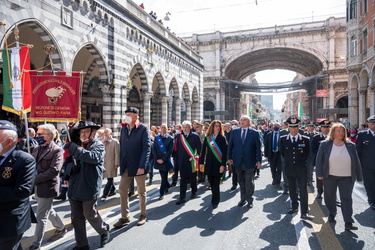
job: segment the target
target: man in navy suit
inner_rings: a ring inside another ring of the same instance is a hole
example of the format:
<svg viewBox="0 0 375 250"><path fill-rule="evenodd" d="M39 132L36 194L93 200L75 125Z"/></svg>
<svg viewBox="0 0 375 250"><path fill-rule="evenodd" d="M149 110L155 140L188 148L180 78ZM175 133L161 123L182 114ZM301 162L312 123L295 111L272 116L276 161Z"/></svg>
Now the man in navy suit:
<svg viewBox="0 0 375 250"><path fill-rule="evenodd" d="M277 122L273 124L273 131L269 133L268 134L266 138L265 136L264 147L264 154L266 158L268 158L270 166L273 182L272 180L272 185L274 185L279 189L283 189L280 185L281 179L281 175L282 171L281 169L282 165L280 152L278 147L278 143L280 136L280 127L281 127L280 123Z"/></svg>
<svg viewBox="0 0 375 250"><path fill-rule="evenodd" d="M363 176L364 184L367 194L370 207L375 210L375 156L374 151L375 153L375 114L367 119L368 123L368 129L360 132L358 135L356 142L356 146L359 158L361 163Z"/></svg>
<svg viewBox="0 0 375 250"><path fill-rule="evenodd" d="M248 208L252 208L253 206L254 180L254 167L259 169L262 167L261 162L262 158L260 137L259 132L250 127L250 117L246 116L241 116L240 123L241 128L232 130L232 131L228 147L228 164L233 165L237 174L240 188L241 199L237 206L243 206L247 203Z"/></svg>
<svg viewBox="0 0 375 250"><path fill-rule="evenodd" d="M29 154L16 148L18 138L16 126L10 122L4 120L0 120L0 218L1 222L0 227L0 249L22 249L21 244L22 234L31 227L31 215L32 211L29 201L29 197L33 189L36 168L35 165L35 159Z"/></svg>

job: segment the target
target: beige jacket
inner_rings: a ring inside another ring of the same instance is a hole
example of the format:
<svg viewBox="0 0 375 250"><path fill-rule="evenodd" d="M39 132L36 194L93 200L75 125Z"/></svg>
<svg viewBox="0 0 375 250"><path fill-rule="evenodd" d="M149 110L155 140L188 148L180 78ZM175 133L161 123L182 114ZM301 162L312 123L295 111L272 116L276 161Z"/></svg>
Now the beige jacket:
<svg viewBox="0 0 375 250"><path fill-rule="evenodd" d="M105 147L104 170L104 178L113 178L117 176L118 174L118 169L115 168L115 164L119 166L120 162L120 146L119 141L113 138L108 142L103 142L103 143Z"/></svg>

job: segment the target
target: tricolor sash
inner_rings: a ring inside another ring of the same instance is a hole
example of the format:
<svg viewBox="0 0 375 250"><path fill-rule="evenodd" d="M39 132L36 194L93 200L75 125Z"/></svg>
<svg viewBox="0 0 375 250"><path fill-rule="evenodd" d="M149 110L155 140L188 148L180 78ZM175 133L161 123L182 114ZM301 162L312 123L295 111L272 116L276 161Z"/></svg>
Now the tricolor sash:
<svg viewBox="0 0 375 250"><path fill-rule="evenodd" d="M167 151L162 140L162 138L160 134L158 134L155 138L158 144L159 148L162 153L162 154L166 154L167 152ZM169 158L168 161L169 165L169 169L170 171L174 169L173 165L171 161L171 158Z"/></svg>
<svg viewBox="0 0 375 250"><path fill-rule="evenodd" d="M183 146L186 152L189 156L190 157L189 160L191 162L192 172L197 172L198 170L199 158L199 154L198 156L197 151L195 148L194 152L183 134L181 132L180 137L180 139Z"/></svg>
<svg viewBox="0 0 375 250"><path fill-rule="evenodd" d="M216 158L221 164L222 158L222 153L215 140L213 135L209 136L211 137L206 136L207 144L208 142L209 147Z"/></svg>

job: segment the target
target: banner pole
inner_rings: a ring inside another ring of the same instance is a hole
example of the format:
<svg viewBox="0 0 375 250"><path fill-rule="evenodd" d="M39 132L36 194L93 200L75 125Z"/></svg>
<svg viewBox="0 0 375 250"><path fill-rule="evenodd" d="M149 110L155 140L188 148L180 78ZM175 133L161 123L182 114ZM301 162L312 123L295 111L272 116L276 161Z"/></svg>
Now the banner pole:
<svg viewBox="0 0 375 250"><path fill-rule="evenodd" d="M24 115L25 129L26 136L27 146L28 151L29 155L31 153L30 146L29 136L28 125L27 114L25 113L26 114L22 114ZM22 113L24 113L24 110L22 110Z"/></svg>

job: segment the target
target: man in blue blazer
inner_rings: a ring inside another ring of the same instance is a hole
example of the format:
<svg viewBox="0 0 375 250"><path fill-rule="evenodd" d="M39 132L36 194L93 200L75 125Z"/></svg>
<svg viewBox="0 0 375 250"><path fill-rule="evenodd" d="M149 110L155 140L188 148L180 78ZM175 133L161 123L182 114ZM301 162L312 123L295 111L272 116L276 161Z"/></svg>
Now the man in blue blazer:
<svg viewBox="0 0 375 250"><path fill-rule="evenodd" d="M367 130L361 131L358 135L356 142L356 146L358 154L361 164L362 168L363 178L364 184L368 198L368 201L371 208L375 210L375 153L374 155L375 149L375 114L367 119L369 129Z"/></svg>
<svg viewBox="0 0 375 250"><path fill-rule="evenodd" d="M240 120L240 128L232 130L228 148L228 164L233 165L237 174L240 188L241 199L237 206L243 206L247 203L248 208L252 208L253 206L254 180L254 167L259 169L262 167L261 162L262 160L261 145L259 132L250 127L250 116L242 116Z"/></svg>
<svg viewBox="0 0 375 250"><path fill-rule="evenodd" d="M8 121L0 120L0 218L1 222L0 227L0 249L22 249L21 244L22 234L31 227L31 215L32 211L29 201L29 197L33 189L36 167L34 158L29 154L16 148L18 139L16 126Z"/></svg>

